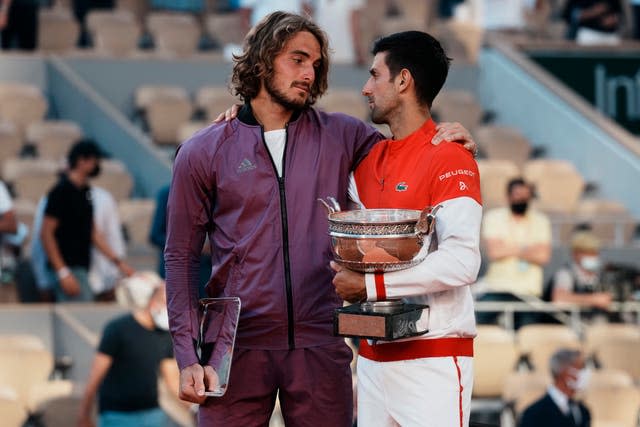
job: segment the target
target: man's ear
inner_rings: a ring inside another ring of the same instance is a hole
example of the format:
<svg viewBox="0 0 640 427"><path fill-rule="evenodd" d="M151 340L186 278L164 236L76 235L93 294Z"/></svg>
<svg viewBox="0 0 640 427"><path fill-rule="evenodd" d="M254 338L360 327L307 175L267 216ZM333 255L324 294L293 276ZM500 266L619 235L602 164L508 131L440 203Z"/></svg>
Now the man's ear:
<svg viewBox="0 0 640 427"><path fill-rule="evenodd" d="M405 68L400 71L397 77L397 81L398 89L401 93L402 92L408 88L413 79L412 78L411 72L407 69Z"/></svg>

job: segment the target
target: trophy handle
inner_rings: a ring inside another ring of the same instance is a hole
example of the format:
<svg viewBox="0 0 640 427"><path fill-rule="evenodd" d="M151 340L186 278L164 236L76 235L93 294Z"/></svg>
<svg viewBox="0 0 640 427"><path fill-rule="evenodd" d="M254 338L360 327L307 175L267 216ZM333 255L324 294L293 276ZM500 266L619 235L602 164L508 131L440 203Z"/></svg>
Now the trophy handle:
<svg viewBox="0 0 640 427"><path fill-rule="evenodd" d="M436 215L437 211L442 207L442 205L438 205L434 207L431 206L427 207L421 211L420 217L416 225L416 230L419 234L424 235L428 235L432 234L435 229L435 225Z"/></svg>

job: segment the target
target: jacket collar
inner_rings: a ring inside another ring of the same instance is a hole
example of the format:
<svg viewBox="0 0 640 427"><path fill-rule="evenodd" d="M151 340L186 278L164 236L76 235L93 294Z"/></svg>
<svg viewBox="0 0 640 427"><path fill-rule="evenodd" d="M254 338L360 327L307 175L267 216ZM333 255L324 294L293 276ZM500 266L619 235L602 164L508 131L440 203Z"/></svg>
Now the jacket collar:
<svg viewBox="0 0 640 427"><path fill-rule="evenodd" d="M246 102L242 107L238 113L237 118L242 122L248 125L255 126L261 126L260 124L254 116L250 102ZM299 118L301 114L304 109L296 109L293 113L288 123L294 122Z"/></svg>

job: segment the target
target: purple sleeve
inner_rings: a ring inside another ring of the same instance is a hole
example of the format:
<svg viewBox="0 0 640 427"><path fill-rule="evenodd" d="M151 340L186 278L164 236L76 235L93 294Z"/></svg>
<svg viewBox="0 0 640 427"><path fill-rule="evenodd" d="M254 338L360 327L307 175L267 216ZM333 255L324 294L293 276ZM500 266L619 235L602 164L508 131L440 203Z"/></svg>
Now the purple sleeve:
<svg viewBox="0 0 640 427"><path fill-rule="evenodd" d="M201 252L209 225L209 217L214 201L215 178L212 169L213 159L209 152L211 145L203 143L208 133L198 135L181 146L176 157L167 208L167 238L165 252L167 302L170 322L170 329L173 339L175 356L180 370L198 362L195 347L199 329L198 318L198 281Z"/></svg>
<svg viewBox="0 0 640 427"><path fill-rule="evenodd" d="M362 159L364 159L374 145L385 138L377 129L355 118L349 117L355 124L354 152L353 161L351 168L353 172Z"/></svg>

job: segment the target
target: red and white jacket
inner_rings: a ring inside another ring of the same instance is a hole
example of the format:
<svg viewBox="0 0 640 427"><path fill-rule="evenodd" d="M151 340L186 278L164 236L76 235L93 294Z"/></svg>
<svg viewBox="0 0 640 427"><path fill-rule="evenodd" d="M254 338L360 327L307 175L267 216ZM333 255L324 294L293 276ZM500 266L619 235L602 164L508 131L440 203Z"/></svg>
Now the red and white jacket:
<svg viewBox="0 0 640 427"><path fill-rule="evenodd" d="M436 215L436 232L438 240L438 249L427 256L423 262L413 268L382 274L366 274L367 299L371 301L401 297L407 302L430 305L429 332L424 335L390 343L379 341L374 346L362 340L360 355L373 360L383 361L445 356L473 356L473 338L476 334L473 300L469 285L475 282L481 262L479 246L482 206L478 168L472 154L459 144L445 143L435 146L430 142L435 132L435 123L428 119L421 128L402 140L385 140L376 145L355 171L350 188L351 198L367 208L397 208L421 210L428 206L442 205Z"/></svg>

